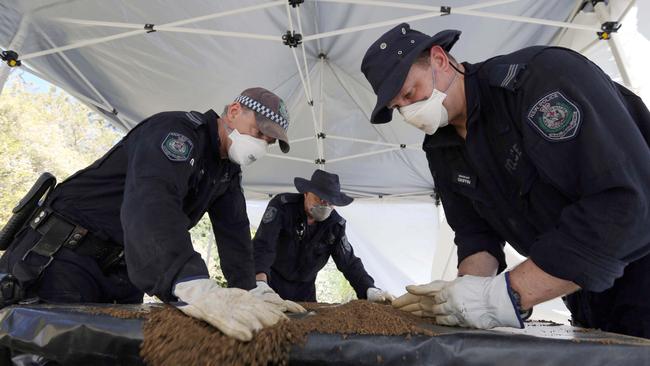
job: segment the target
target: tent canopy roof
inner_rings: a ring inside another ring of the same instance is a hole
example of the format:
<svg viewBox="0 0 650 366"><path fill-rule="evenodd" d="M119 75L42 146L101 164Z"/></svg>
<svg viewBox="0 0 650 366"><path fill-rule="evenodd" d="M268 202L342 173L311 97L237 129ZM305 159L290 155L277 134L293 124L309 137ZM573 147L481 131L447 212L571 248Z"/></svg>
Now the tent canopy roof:
<svg viewBox="0 0 650 366"><path fill-rule="evenodd" d="M422 133L403 123L397 115L391 124L371 125L368 118L376 97L359 70L362 57L369 45L390 27L404 21L429 35L450 27L464 32L452 52L457 59L475 62L535 44L550 44L563 28L568 26L595 39L599 24L567 24L581 7L582 1L550 0L499 0L495 1L449 0L450 14L429 1L415 0L408 1L330 0L307 1L294 8L286 1L179 1L134 2L123 0L7 0L0 5L0 47L18 52L25 68L78 97L127 130L149 115L166 110L220 110L248 86L264 86L287 100L291 117L289 136L292 141L291 153L284 155L274 146L269 156L244 171L244 182L246 190L268 194L293 190L293 176L309 177L315 168L322 167L340 175L344 190L357 196L430 194L433 184L424 155L420 150ZM294 49L282 43L282 35L291 30L301 34L303 43Z"/></svg>

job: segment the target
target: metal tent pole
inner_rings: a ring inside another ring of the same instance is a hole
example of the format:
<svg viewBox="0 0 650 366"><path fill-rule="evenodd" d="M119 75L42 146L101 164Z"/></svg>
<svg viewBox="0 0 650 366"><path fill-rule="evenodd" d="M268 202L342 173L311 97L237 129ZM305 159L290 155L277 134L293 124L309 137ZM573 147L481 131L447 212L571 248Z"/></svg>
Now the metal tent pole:
<svg viewBox="0 0 650 366"><path fill-rule="evenodd" d="M32 53L20 56L22 61L37 57L79 48L116 40L147 33L149 31L143 27L141 29L130 31L108 36L85 40L56 48ZM158 29L167 27L172 28L191 23L203 21L217 18L227 16L268 8L281 5L286 2L282 0L277 0L271 2L220 12L210 14L177 21L168 23L158 26Z"/></svg>
<svg viewBox="0 0 650 366"><path fill-rule="evenodd" d="M606 41L610 49L622 78L624 84L627 86L632 88L632 84L631 79L627 71L627 68L624 61L618 46L617 38L611 33L609 37ZM601 22L605 22L609 20L610 15L606 5L603 3L597 3L594 7L595 12ZM628 7L626 11L630 9Z"/></svg>

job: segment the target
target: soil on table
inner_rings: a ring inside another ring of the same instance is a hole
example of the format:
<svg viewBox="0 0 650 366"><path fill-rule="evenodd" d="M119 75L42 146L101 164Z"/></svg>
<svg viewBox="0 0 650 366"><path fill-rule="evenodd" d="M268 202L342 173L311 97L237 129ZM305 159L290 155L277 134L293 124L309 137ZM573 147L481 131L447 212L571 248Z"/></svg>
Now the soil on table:
<svg viewBox="0 0 650 366"><path fill-rule="evenodd" d="M304 344L308 333L340 334L345 338L351 334L403 336L409 338L413 335L423 335L434 336L433 332L420 326L426 320L394 309L388 305L381 305L359 300L342 305L302 303L310 311L307 315L293 316L288 320L259 331L250 342L242 342L226 336L217 329L202 321L190 317L171 306L152 309L150 313L145 314L144 337L140 353L147 364L153 366L182 365L250 365L287 364L291 346Z"/></svg>

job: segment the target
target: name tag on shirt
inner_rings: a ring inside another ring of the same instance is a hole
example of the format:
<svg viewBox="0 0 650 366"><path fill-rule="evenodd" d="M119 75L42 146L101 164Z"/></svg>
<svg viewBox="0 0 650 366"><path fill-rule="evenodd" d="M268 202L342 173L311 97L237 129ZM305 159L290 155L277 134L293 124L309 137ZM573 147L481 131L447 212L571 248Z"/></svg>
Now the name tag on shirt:
<svg viewBox="0 0 650 366"><path fill-rule="evenodd" d="M471 174L463 173L456 171L455 171L453 175L453 179L454 183L467 187L476 188L476 176Z"/></svg>

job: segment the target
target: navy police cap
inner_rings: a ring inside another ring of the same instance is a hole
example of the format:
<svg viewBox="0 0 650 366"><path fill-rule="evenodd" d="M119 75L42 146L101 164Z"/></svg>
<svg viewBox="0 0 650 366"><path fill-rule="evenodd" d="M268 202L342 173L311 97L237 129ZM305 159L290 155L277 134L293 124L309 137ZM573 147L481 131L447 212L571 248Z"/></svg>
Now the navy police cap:
<svg viewBox="0 0 650 366"><path fill-rule="evenodd" d="M438 45L448 52L459 38L462 31L454 30L445 30L438 33L433 36L429 36L421 32L411 29L408 23L402 23L385 33L368 48L362 62L361 70L371 85L377 97L377 101L371 115L371 123L386 123L392 119L392 110L387 107L387 103L391 101L399 92L414 61L422 51L434 45Z"/></svg>

